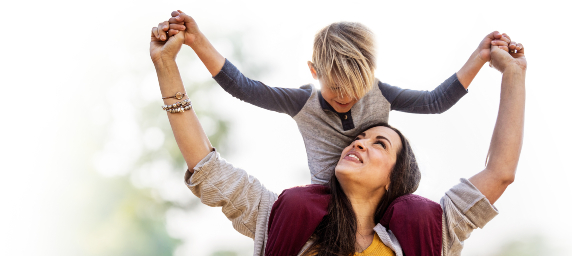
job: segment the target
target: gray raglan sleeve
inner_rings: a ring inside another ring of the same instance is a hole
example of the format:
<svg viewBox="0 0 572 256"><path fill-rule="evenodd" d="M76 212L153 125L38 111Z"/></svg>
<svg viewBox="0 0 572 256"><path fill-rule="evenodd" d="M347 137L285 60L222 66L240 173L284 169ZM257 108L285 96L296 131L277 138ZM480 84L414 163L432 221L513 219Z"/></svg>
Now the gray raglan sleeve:
<svg viewBox="0 0 572 256"><path fill-rule="evenodd" d="M265 230L260 228L267 223L258 223L259 227L257 229L257 222L266 222L270 207L278 196L264 187L259 180L247 174L244 170L235 167L221 158L218 152L213 150L193 168L194 173L187 171L185 174L185 182L188 188L200 199L203 204L213 207L222 207L222 211L229 220L231 220L234 229L244 235L254 239L256 235L264 234Z"/></svg>
<svg viewBox="0 0 572 256"><path fill-rule="evenodd" d="M464 241L468 239L473 230L484 227L488 222L498 215L498 211L478 189L467 179L461 179L461 182L449 190L441 199L440 203L443 210L443 255L460 255L464 245Z"/></svg>
<svg viewBox="0 0 572 256"><path fill-rule="evenodd" d="M288 88L270 87L259 81L253 80L245 76L229 61L225 59L225 63L219 73L213 78L222 88L233 96L241 100L265 109L287 114L293 117L301 110L310 96L312 91L311 86L304 86L300 88Z"/></svg>
<svg viewBox="0 0 572 256"><path fill-rule="evenodd" d="M384 97L388 100L391 105L391 110L396 110L409 113L428 114L436 114L445 112L460 100L468 92L459 81L456 74L454 74L446 80L440 85L431 91L403 89L386 83L379 82L378 85Z"/></svg>

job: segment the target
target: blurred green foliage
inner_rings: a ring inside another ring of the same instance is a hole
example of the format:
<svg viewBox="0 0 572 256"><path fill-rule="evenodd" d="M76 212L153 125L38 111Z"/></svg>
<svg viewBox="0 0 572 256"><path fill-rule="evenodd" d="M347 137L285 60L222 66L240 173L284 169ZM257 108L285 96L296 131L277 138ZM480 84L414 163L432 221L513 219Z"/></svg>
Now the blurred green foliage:
<svg viewBox="0 0 572 256"><path fill-rule="evenodd" d="M101 177L96 179L92 189L96 193L88 197L94 200L90 203L96 211L91 214L87 227L90 231L82 245L84 255L105 255L116 256L137 255L172 255L175 247L181 242L168 236L165 226L165 212L170 207L169 203L161 200L153 195L152 189L145 189L135 188L126 177L105 178ZM106 189L97 189L102 187Z"/></svg>
<svg viewBox="0 0 572 256"><path fill-rule="evenodd" d="M239 255L235 252L231 251L217 251L213 253L212 252L211 256L237 256Z"/></svg>
<svg viewBox="0 0 572 256"><path fill-rule="evenodd" d="M520 236L511 238L506 241L500 248L498 252L493 255L495 256L531 256L552 255L556 255L554 249L547 242L545 237L539 234L525 234Z"/></svg>

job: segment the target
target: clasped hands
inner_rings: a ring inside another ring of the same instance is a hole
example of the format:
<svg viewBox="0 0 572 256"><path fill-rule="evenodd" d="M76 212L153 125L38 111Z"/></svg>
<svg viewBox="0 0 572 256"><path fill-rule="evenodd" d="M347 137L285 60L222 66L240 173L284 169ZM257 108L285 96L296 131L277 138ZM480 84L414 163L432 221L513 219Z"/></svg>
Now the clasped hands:
<svg viewBox="0 0 572 256"><path fill-rule="evenodd" d="M200 31L197 24L193 18L182 11L172 11L170 20L159 23L157 27L153 27L151 37L151 44L150 51L152 60L156 64L165 60L174 61L183 43L192 47L197 44L200 44L204 36ZM526 72L527 64L524 54L524 48L522 44L514 41L505 33L501 34L497 30L486 36L480 43L476 50L477 56L484 66L487 61L493 67L503 73L509 68L517 68Z"/></svg>

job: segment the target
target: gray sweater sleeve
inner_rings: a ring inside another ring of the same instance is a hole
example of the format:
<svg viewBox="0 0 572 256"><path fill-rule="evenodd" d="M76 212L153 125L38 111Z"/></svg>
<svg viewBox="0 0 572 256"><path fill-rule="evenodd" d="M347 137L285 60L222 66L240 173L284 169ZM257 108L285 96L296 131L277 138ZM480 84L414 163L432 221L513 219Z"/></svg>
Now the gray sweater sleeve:
<svg viewBox="0 0 572 256"><path fill-rule="evenodd" d="M460 255L464 245L464 241L468 239L473 230L483 227L496 216L500 213L475 186L468 179L461 179L461 182L449 190L441 200L441 206L443 210L443 255Z"/></svg>
<svg viewBox="0 0 572 256"><path fill-rule="evenodd" d="M244 170L235 167L231 164L227 162L219 155L217 151L212 151L194 167L194 173L187 171L185 174L185 182L188 188L200 199L203 204L213 207L222 207L222 211L228 219L232 221L233 228L244 235L254 239L257 235L264 237L266 233L266 229L260 226L267 226L266 222L272 206L278 196L264 187L259 180L249 175ZM261 249L264 244L260 241L256 241Z"/></svg>
<svg viewBox="0 0 572 256"><path fill-rule="evenodd" d="M456 74L455 73L432 91L425 91L404 89L380 82L379 81L378 85L384 97L391 103L391 110L396 110L410 113L429 114L443 113L459 101L468 92L459 81Z"/></svg>
<svg viewBox="0 0 572 256"><path fill-rule="evenodd" d="M294 88L286 88L270 87L259 81L253 80L245 76L229 61L225 59L225 63L219 73L213 77L222 88L233 96L241 100L265 109L287 114L293 117L300 111L310 96L312 91L311 86L304 86L298 89Z"/></svg>

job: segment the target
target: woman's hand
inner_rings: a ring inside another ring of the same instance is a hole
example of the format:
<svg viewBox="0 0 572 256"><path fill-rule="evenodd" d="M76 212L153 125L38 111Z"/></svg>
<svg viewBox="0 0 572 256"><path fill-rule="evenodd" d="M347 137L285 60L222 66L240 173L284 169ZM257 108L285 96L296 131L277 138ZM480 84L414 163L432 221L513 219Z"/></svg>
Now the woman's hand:
<svg viewBox="0 0 572 256"><path fill-rule="evenodd" d="M526 59L524 55L524 48L522 44L514 42L510 42L509 46L491 46L491 65L502 73L503 73L509 68L518 68L522 70L522 71L526 71L527 67L527 63Z"/></svg>
<svg viewBox="0 0 572 256"><path fill-rule="evenodd" d="M174 24L170 25L167 20L166 22L159 23L158 27L153 27L151 35L150 49L150 53L152 61L156 64L166 60L170 60L174 61L185 39L184 33L178 33L178 29L184 29L184 25L180 25ZM168 30L168 34L171 36L166 35Z"/></svg>

